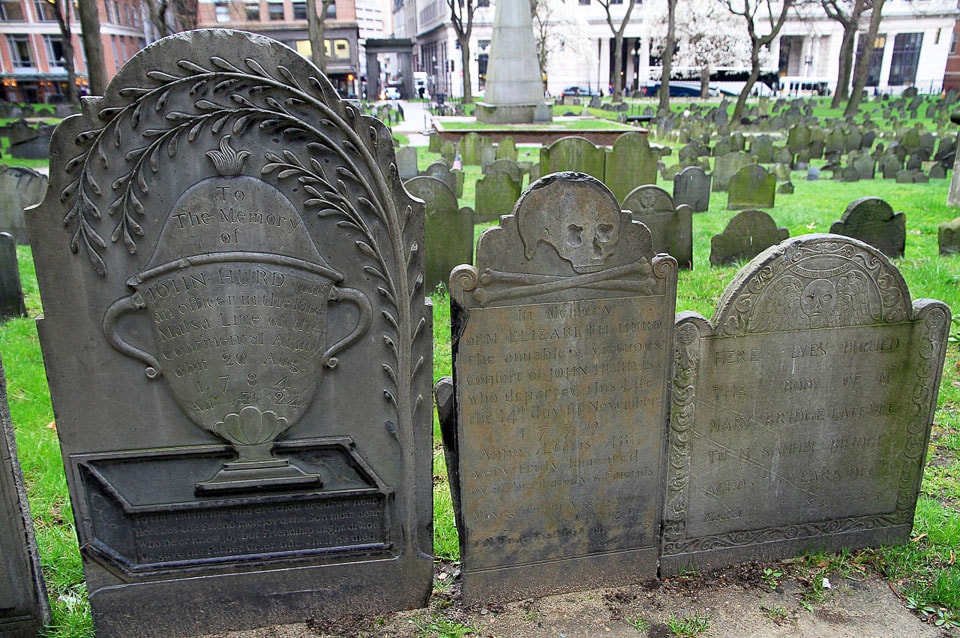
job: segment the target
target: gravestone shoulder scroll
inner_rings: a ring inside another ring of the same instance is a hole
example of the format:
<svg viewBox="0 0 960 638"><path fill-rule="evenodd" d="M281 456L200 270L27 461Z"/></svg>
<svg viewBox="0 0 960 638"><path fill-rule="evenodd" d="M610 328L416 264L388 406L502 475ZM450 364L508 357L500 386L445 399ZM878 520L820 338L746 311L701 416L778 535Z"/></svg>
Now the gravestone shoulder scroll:
<svg viewBox="0 0 960 638"><path fill-rule="evenodd" d="M13 425L7 400L6 381L3 365L0 360L0 558L0 636L7 638L34 638L42 634L44 626L51 621L49 605L24 481L18 458Z"/></svg>
<svg viewBox="0 0 960 638"><path fill-rule="evenodd" d="M378 614L425 604L431 589L431 311L424 298L424 207L401 187L389 128L341 99L327 79L298 53L267 37L234 31L197 30L163 39L142 50L117 74L102 99L84 102L82 114L64 120L54 137L50 185L44 202L27 216L44 313L38 322L96 632L100 636L185 636L351 614Z"/></svg>
<svg viewBox="0 0 960 638"><path fill-rule="evenodd" d="M855 238L870 244L891 258L903 257L905 249L906 231L906 215L902 212L894 212L892 208L885 200L875 197L867 197L856 200L849 205L839 221L833 223L830 228L831 233Z"/></svg>
<svg viewBox="0 0 960 638"><path fill-rule="evenodd" d="M656 574L661 484L672 331L677 272L676 260L667 255L653 255L648 228L632 221L603 183L582 173L559 173L540 179L524 192L513 213L479 237L476 268L464 265L451 273L452 352L457 412L455 435L445 437L445 449L456 449L457 462L449 465L460 534L464 603L515 599L645 580Z"/></svg>
<svg viewBox="0 0 960 638"><path fill-rule="evenodd" d="M690 311L677 315L675 374L661 569L665 576L683 569L709 569L744 561L775 560L806 552L907 542L910 534L944 359L951 313L944 303L923 298L912 303L903 277L882 253L859 240L833 235L804 235L770 248L742 269L725 291L711 322Z"/></svg>

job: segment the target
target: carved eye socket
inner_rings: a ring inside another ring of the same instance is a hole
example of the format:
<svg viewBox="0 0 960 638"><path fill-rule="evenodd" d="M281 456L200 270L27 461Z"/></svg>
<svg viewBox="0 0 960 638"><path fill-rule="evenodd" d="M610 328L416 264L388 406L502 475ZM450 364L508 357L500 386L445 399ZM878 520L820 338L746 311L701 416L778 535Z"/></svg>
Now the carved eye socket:
<svg viewBox="0 0 960 638"><path fill-rule="evenodd" d="M613 236L614 230L614 226L610 224L599 224L597 230L597 235L598 239L602 242L607 242L611 240Z"/></svg>
<svg viewBox="0 0 960 638"><path fill-rule="evenodd" d="M567 234L566 243L573 247L579 247L582 243L582 237L583 227L571 223L567 228Z"/></svg>
<svg viewBox="0 0 960 638"><path fill-rule="evenodd" d="M823 301L826 302L830 302L832 299L832 295L828 293L823 295Z"/></svg>

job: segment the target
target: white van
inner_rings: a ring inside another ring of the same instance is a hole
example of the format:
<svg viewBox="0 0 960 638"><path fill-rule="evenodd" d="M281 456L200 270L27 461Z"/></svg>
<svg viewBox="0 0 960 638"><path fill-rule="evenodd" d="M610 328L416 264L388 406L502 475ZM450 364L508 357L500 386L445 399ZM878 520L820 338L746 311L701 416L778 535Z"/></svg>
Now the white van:
<svg viewBox="0 0 960 638"><path fill-rule="evenodd" d="M809 95L820 96L831 95L830 82L827 78L792 76L784 76L779 79L780 91L784 95L788 96Z"/></svg>

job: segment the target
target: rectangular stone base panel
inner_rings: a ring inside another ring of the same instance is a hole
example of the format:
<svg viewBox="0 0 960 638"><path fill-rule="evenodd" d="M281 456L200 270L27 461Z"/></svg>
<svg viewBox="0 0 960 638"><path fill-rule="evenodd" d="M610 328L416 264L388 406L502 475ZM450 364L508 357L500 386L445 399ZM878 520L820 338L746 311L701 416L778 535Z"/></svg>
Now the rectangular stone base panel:
<svg viewBox="0 0 960 638"><path fill-rule="evenodd" d="M597 588L621 586L653 579L657 577L657 551L653 549L642 549L623 552L588 556L508 567L474 571L463 571L462 596L464 604L470 606L494 602L505 602L522 599Z"/></svg>
<svg viewBox="0 0 960 638"><path fill-rule="evenodd" d="M512 105L497 105L485 103L476 103L476 117L479 122L491 124L533 123L536 109L536 104Z"/></svg>

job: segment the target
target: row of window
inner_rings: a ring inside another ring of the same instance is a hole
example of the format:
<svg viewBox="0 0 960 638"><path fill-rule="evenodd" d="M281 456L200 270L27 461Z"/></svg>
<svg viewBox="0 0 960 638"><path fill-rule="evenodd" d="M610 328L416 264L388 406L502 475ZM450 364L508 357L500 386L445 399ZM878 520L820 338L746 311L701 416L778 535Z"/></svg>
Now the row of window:
<svg viewBox="0 0 960 638"><path fill-rule="evenodd" d="M282 21L287 19L298 20L307 20L307 4L305 0L296 0L291 3L292 12L289 18L285 16L284 0L267 0L267 15L269 21ZM215 6L215 15L218 23L229 23L235 21L231 7L236 6L234 2L218 1ZM260 0L245 0L243 8L246 21L258 22L263 20ZM332 2L328 7L325 14L325 18L336 19L336 3Z"/></svg>
<svg viewBox="0 0 960 638"><path fill-rule="evenodd" d="M134 5L127 3L123 4L118 0L105 0L106 12L106 23L140 28L141 24L141 16ZM0 20L24 22L28 20L23 0L0 0ZM55 6L47 0L28 0L28 5L32 5L34 13L34 19L39 22L56 21Z"/></svg>
<svg viewBox="0 0 960 638"><path fill-rule="evenodd" d="M903 86L915 83L923 37L923 33L902 33L895 36L893 46L887 84L891 86ZM880 86L882 62L887 38L886 34L879 34L874 43L874 49L869 62L866 86ZM858 58L862 51L862 40L858 44Z"/></svg>
<svg viewBox="0 0 960 638"><path fill-rule="evenodd" d="M33 70L37 67L30 36L26 34L7 34L6 39L14 70ZM118 69L146 45L143 38L135 39L114 35L110 37L116 68ZM46 57L51 71L59 71L63 69L64 53L63 41L61 37L50 35L42 35Z"/></svg>

